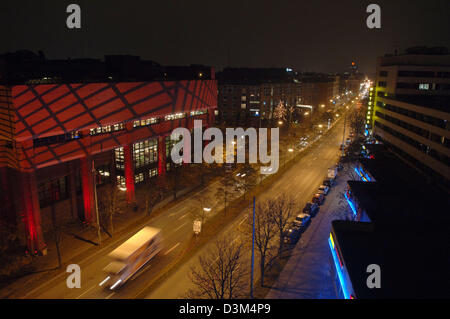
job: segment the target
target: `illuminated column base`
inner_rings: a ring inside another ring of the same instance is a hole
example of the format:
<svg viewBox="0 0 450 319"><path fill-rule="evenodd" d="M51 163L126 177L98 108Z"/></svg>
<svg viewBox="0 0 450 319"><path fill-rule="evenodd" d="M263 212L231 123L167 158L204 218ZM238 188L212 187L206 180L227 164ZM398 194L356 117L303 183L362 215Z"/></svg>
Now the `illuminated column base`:
<svg viewBox="0 0 450 319"><path fill-rule="evenodd" d="M92 171L92 162L89 157L85 157L80 160L81 175L82 183L82 190L84 210L84 223L92 223L94 220L94 211L95 213L94 200L93 178Z"/></svg>
<svg viewBox="0 0 450 319"><path fill-rule="evenodd" d="M35 255L47 255L47 247L44 241L41 226L40 208L37 189L36 178L34 172L24 172L22 174L23 214L23 218L27 234L27 245L29 253Z"/></svg>
<svg viewBox="0 0 450 319"><path fill-rule="evenodd" d="M158 176L161 176L165 175L166 171L166 147L165 138L164 136L160 136L159 138L158 136Z"/></svg>
<svg viewBox="0 0 450 319"><path fill-rule="evenodd" d="M132 145L125 145L124 148L124 154L125 176L125 181L126 187L127 201L129 204L134 203L136 202L135 195L135 188L134 167L132 149Z"/></svg>

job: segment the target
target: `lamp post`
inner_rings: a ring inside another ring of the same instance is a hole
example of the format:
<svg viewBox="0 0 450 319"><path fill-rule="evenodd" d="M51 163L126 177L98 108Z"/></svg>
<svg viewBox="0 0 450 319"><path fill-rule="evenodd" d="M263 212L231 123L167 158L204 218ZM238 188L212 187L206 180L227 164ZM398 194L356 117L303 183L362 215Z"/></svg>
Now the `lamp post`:
<svg viewBox="0 0 450 319"><path fill-rule="evenodd" d="M94 193L95 207L97 223L97 233L98 237L99 245L101 245L101 236L100 223L99 216L98 203L97 192L96 175L95 164L95 160L93 160L92 163L93 183Z"/></svg>
<svg viewBox="0 0 450 319"><path fill-rule="evenodd" d="M252 243L251 262L251 269L250 288L250 297L253 298L253 289L254 269L254 256L255 236L255 197L253 197L253 211L252 230Z"/></svg>

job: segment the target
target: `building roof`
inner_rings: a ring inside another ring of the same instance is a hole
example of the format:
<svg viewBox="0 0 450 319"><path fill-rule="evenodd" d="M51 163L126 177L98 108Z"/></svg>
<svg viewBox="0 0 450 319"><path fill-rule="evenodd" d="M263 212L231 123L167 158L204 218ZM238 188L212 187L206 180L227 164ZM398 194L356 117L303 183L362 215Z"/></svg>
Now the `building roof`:
<svg viewBox="0 0 450 319"><path fill-rule="evenodd" d="M109 252L109 256L115 259L121 260L125 260L133 254L137 249L141 247L158 234L160 231L159 229L147 226L142 229L130 238L125 242L110 253Z"/></svg>
<svg viewBox="0 0 450 319"><path fill-rule="evenodd" d="M155 81L187 80L200 79L215 79L213 68L201 65L179 66L163 66L156 62L151 60L142 60L139 56L123 55L105 55L104 60L98 59L75 59L69 58L65 60L61 59L53 60L46 59L43 53L36 54L30 51L23 50L12 53L0 54L0 83L13 85L26 84L84 83L101 82L124 82Z"/></svg>
<svg viewBox="0 0 450 319"><path fill-rule="evenodd" d="M238 84L255 85L265 83L286 83L295 82L297 79L297 73L291 69L287 68L226 68L217 74L217 77L219 81L219 84Z"/></svg>
<svg viewBox="0 0 450 319"><path fill-rule="evenodd" d="M418 298L449 297L450 291L448 287L450 276L450 199L447 193L429 182L421 175L383 147L379 145L366 145L375 159L361 159L362 167L375 178L376 182L347 181L354 198L370 218L371 223L364 223L348 221L333 221L332 226L335 238L351 280L357 298ZM369 274L365 271L370 264L378 264L381 268L381 289L369 289L365 283Z"/></svg>
<svg viewBox="0 0 450 319"><path fill-rule="evenodd" d="M450 294L448 283L450 264L448 245L449 239L448 233L444 231L427 231L427 224L419 229L412 229L407 226L391 230L380 230L372 231L363 223L344 221L332 221L333 232L357 298L363 299L374 298L448 298ZM381 270L381 289L370 289L367 285L368 274L367 267L372 264L379 265Z"/></svg>

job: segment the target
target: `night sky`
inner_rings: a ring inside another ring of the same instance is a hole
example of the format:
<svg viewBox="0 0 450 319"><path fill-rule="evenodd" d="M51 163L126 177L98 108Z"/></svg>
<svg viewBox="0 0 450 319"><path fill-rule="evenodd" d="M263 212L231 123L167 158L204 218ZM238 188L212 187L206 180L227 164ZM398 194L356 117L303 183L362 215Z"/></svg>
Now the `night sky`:
<svg viewBox="0 0 450 319"><path fill-rule="evenodd" d="M1 39L0 52L13 51L20 49L42 50L48 58L102 57L106 54L132 54L167 65L207 64L220 69L228 65L235 67L290 67L300 71L337 72L348 71L348 66L354 59L360 66L360 71L371 74L374 70L377 56L418 45L450 47L450 0L374 0L370 1L350 0L271 0L239 1L195 0L185 1L173 0L147 1L127 0L69 0L27 0L2 0L0 6L0 29ZM66 6L71 3L80 4L82 11L82 30L69 30L66 26ZM371 3L380 4L382 11L382 28L377 30L366 28L366 6Z"/></svg>

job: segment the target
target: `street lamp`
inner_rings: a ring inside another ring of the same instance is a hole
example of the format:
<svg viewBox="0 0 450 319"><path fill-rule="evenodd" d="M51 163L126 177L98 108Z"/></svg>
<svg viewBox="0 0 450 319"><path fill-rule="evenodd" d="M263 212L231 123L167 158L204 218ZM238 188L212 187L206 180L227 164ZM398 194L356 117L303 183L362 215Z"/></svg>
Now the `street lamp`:
<svg viewBox="0 0 450 319"><path fill-rule="evenodd" d="M210 212L211 210L211 208L209 207L205 207L202 209L206 212Z"/></svg>
<svg viewBox="0 0 450 319"><path fill-rule="evenodd" d="M278 124L281 125L284 123L281 121L279 121Z"/></svg>

